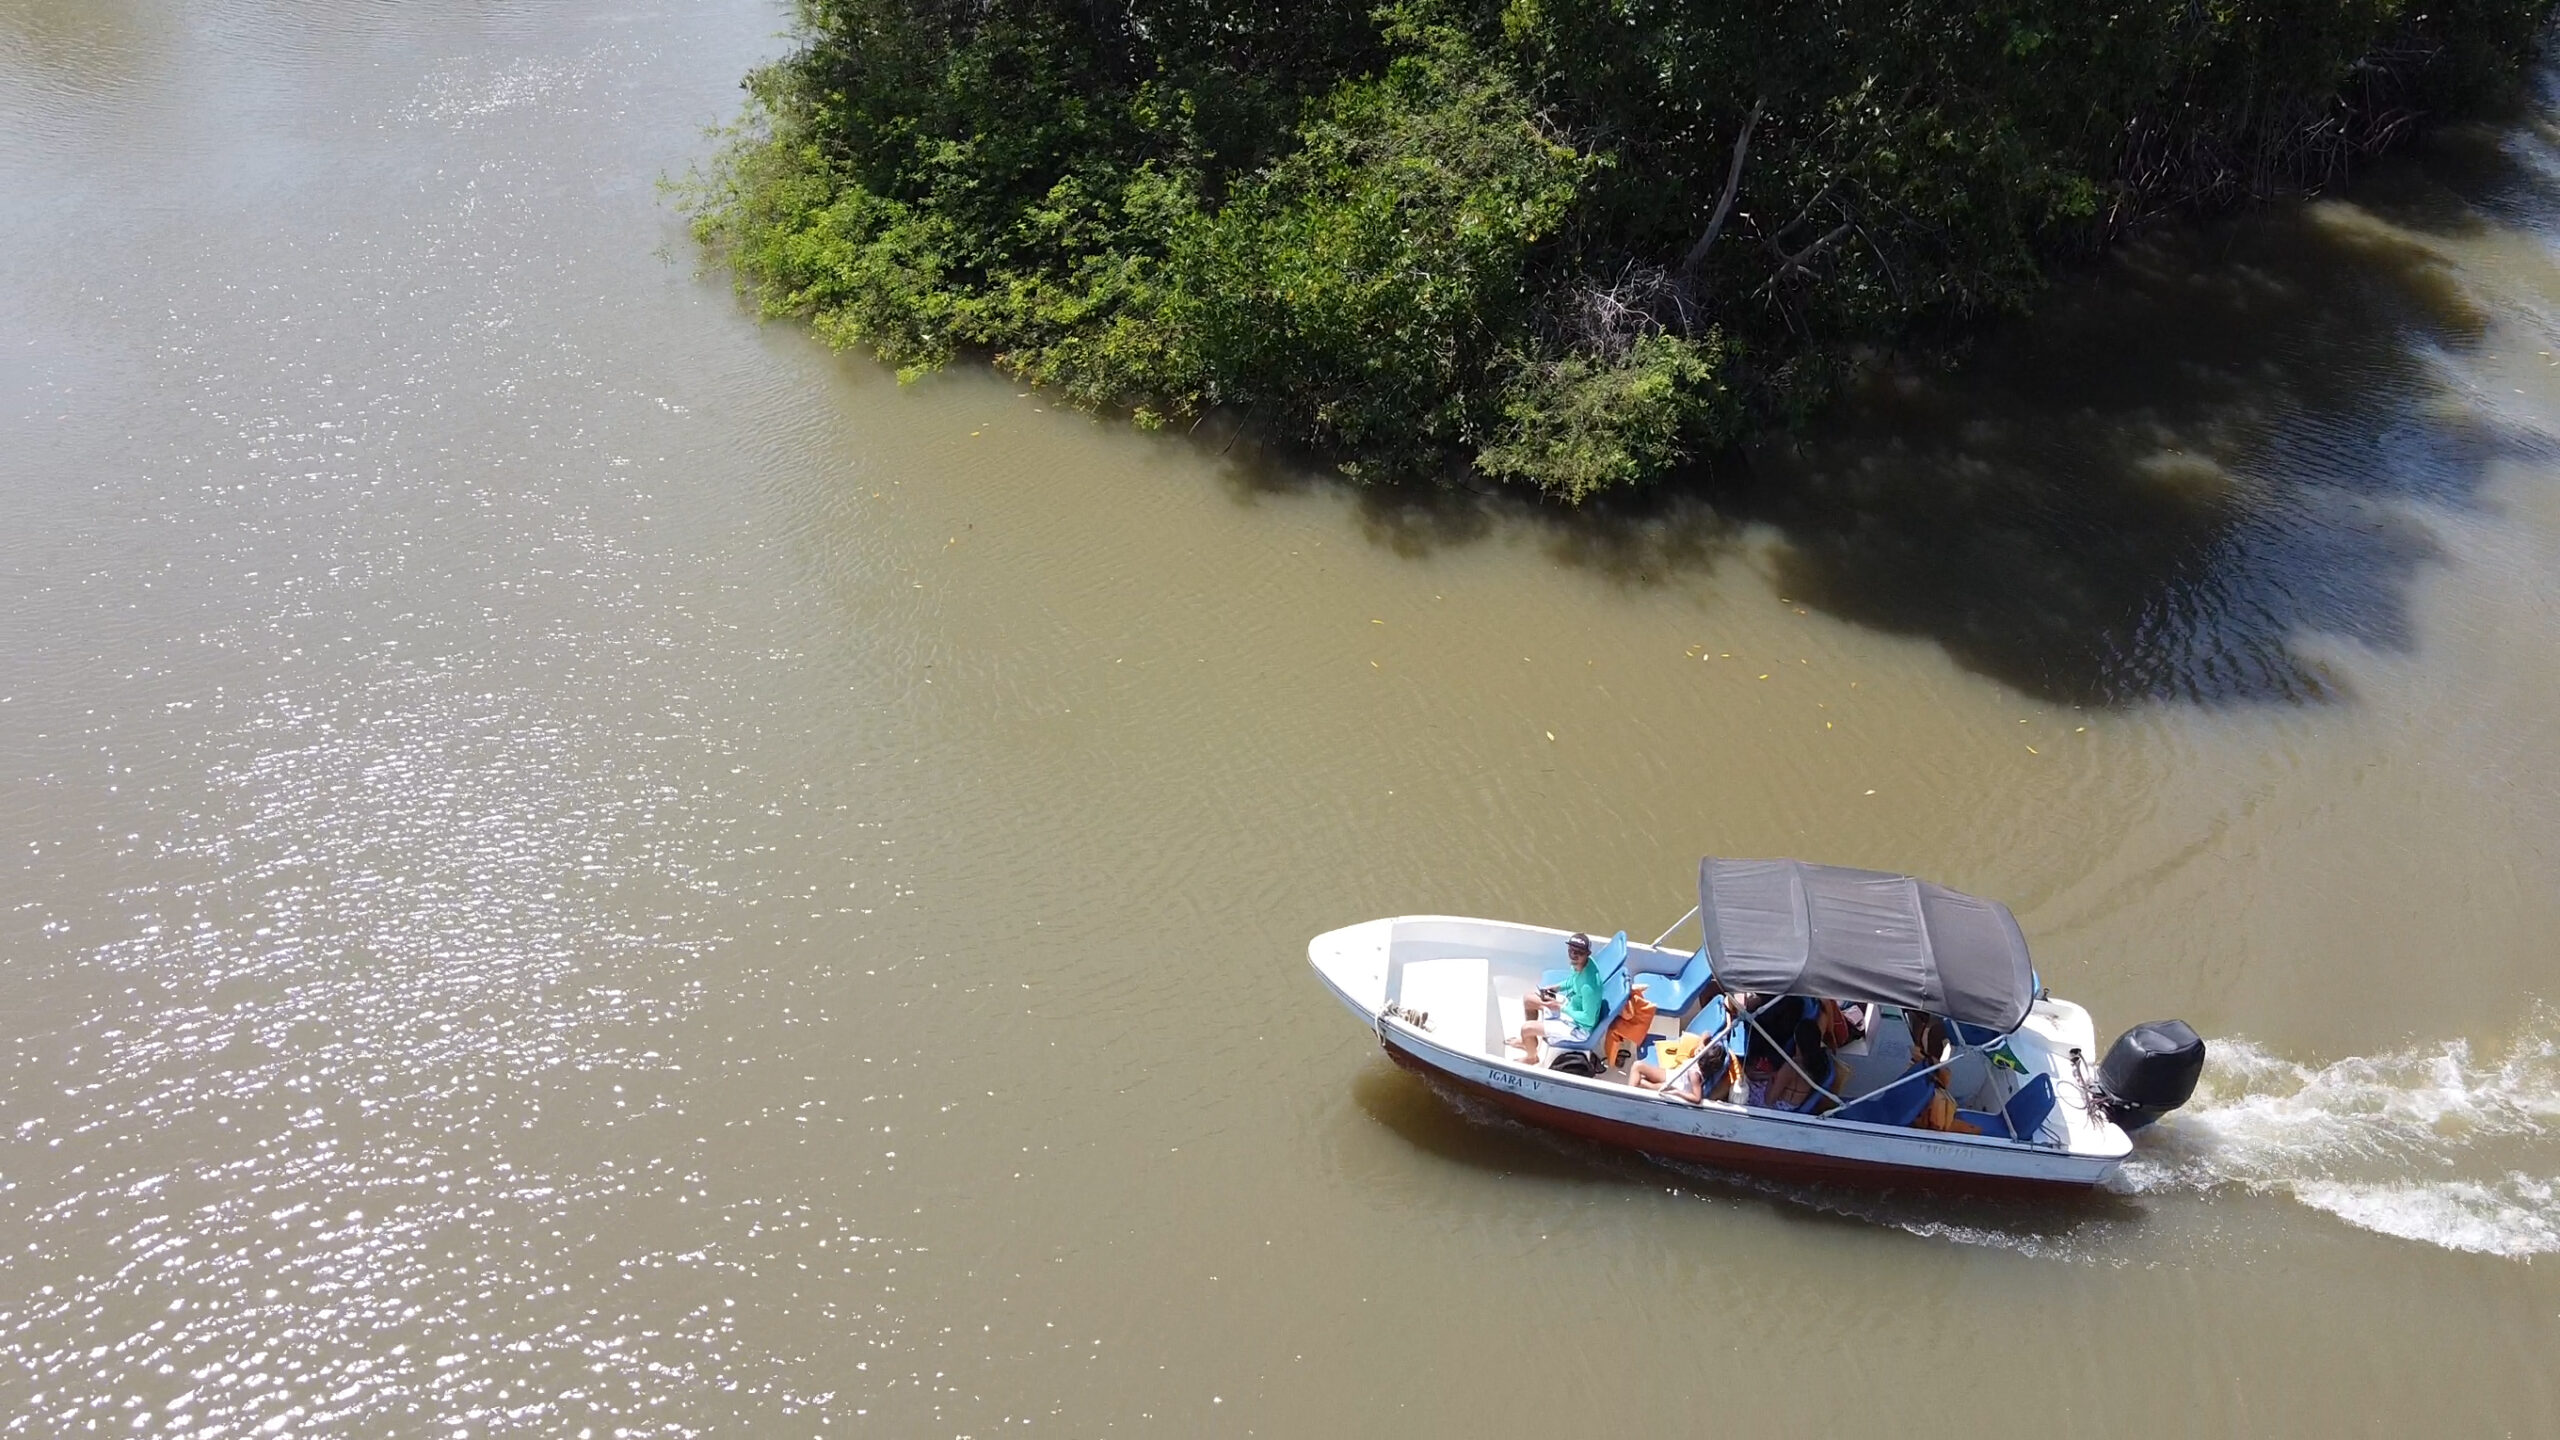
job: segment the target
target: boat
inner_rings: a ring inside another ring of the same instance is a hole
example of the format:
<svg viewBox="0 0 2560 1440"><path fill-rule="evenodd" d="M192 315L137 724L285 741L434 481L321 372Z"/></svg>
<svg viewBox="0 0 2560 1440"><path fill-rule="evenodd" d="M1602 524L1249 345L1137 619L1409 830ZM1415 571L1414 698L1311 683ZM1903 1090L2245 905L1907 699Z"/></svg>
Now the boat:
<svg viewBox="0 0 2560 1440"><path fill-rule="evenodd" d="M1443 915L1403 915L1333 929L1309 941L1308 959L1324 985L1373 1032L1391 1060L1444 1089L1547 1129L1659 1157L1788 1181L1965 1193L2058 1195L2102 1187L2133 1151L2132 1133L2188 1100L2204 1063L2204 1045L2182 1021L2153 1022L2126 1032L2099 1062L2089 1013L2043 988L2016 919L2005 905L1904 875L1803 862L1706 857L1699 865L1698 904L1649 944L1611 935L1593 952L1607 1013L1587 1044L1547 1045L1533 1064L1517 1043L1525 995L1562 979L1570 931L1530 924ZM1799 1007L1824 1001L1856 1020L1857 1037L1835 1047L1812 1114L1723 1098L1680 1098L1629 1084L1630 1062L1672 1037L1704 1035L1714 1069L1770 1038L1762 1022L1790 999ZM1642 1020L1648 1004L1654 1013L1638 1038L1613 1020ZM1696 920L1697 946L1667 944Z"/></svg>

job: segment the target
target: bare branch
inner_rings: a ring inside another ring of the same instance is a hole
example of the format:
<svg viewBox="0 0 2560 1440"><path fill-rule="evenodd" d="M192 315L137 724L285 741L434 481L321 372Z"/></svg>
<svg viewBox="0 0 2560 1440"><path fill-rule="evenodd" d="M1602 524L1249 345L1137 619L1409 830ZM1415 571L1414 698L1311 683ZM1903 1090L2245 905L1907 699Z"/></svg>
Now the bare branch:
<svg viewBox="0 0 2560 1440"><path fill-rule="evenodd" d="M1706 230L1683 258L1680 273L1684 286L1693 282L1712 246L1717 240L1733 209L1753 133L1765 110L1765 97L1756 98L1734 145L1727 181Z"/></svg>
<svg viewBox="0 0 2560 1440"><path fill-rule="evenodd" d="M1764 243L1773 256L1786 260L1785 243L1788 237L1809 221L1818 209L1831 199L1843 181L1853 179L1857 168L1890 133L1890 128L1879 121L1879 126L1847 158L1834 166L1820 188L1792 218L1764 237ZM1897 110L1908 106L1921 87L1914 83L1894 102ZM1825 133L1842 123L1836 121Z"/></svg>
<svg viewBox="0 0 2560 1440"><path fill-rule="evenodd" d="M1864 226L1857 228L1858 237L1865 242L1894 290L1897 302L1907 307L1910 301L1896 269L1881 247Z"/></svg>
<svg viewBox="0 0 2560 1440"><path fill-rule="evenodd" d="M1688 334L1694 324L1688 301L1677 282L1659 267L1629 262L1611 282L1588 277L1573 287L1553 314L1551 325L1564 348L1613 360L1625 356L1643 337L1668 330Z"/></svg>
<svg viewBox="0 0 2560 1440"><path fill-rule="evenodd" d="M1772 281L1787 279L1806 270L1813 259L1856 229L1853 223L1845 221L1838 226L1791 255L1786 257Z"/></svg>

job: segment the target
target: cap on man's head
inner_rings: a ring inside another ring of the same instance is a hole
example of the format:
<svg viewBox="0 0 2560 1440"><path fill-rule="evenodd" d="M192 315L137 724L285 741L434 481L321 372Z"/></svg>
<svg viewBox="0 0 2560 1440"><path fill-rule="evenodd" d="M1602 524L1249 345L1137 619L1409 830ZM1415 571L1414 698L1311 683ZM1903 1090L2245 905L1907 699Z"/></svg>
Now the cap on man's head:
<svg viewBox="0 0 2560 1440"><path fill-rule="evenodd" d="M1567 947L1569 953L1589 954L1592 948L1590 939L1586 933L1576 932L1568 938Z"/></svg>

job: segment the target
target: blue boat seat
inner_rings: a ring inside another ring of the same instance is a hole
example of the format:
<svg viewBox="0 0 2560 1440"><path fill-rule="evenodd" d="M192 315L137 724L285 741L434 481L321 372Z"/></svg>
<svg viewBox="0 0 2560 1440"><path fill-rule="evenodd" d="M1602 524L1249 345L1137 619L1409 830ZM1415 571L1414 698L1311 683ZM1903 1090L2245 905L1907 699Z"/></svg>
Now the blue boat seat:
<svg viewBox="0 0 2560 1440"><path fill-rule="evenodd" d="M1934 1081L1927 1079L1913 1079L1851 1102L1832 1112L1833 1117L1891 1126L1909 1126L1917 1119L1936 1091Z"/></svg>
<svg viewBox="0 0 2560 1440"><path fill-rule="evenodd" d="M1958 1110L1959 1118L1972 1124L1986 1136L2032 1142L2058 1103L2050 1074L2039 1073L2012 1095L1999 1112Z"/></svg>
<svg viewBox="0 0 2560 1440"><path fill-rule="evenodd" d="M1725 996L1721 994L1713 998L1691 1019L1683 1027L1683 1033L1713 1037L1724 1025L1727 1013Z"/></svg>
<svg viewBox="0 0 2560 1440"><path fill-rule="evenodd" d="M1711 959L1703 945L1676 975L1649 973L1637 975L1635 980L1658 1010L1667 1015L1679 1015L1693 1006L1713 977Z"/></svg>
<svg viewBox="0 0 2560 1440"><path fill-rule="evenodd" d="M1683 1026L1683 1033L1708 1037L1712 1041L1725 1027L1728 1014L1728 997L1720 993L1709 1000L1699 1013ZM1739 1057L1749 1054L1751 1040L1749 1026L1736 1026L1726 1038L1726 1047L1730 1056Z"/></svg>

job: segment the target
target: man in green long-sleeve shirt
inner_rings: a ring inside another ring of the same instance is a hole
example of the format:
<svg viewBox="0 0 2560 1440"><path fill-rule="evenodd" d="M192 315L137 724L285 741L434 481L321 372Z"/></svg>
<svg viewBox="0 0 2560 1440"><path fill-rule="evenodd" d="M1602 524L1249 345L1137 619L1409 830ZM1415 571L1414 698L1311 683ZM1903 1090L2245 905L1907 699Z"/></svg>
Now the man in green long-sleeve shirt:
<svg viewBox="0 0 2560 1440"><path fill-rule="evenodd" d="M1591 962L1591 943L1587 935L1577 932L1566 941L1570 969L1564 986L1546 987L1523 996L1524 1025L1518 1037L1527 1065L1537 1066L1541 1039L1579 1043L1588 1039L1602 1018L1604 1004L1600 978Z"/></svg>

